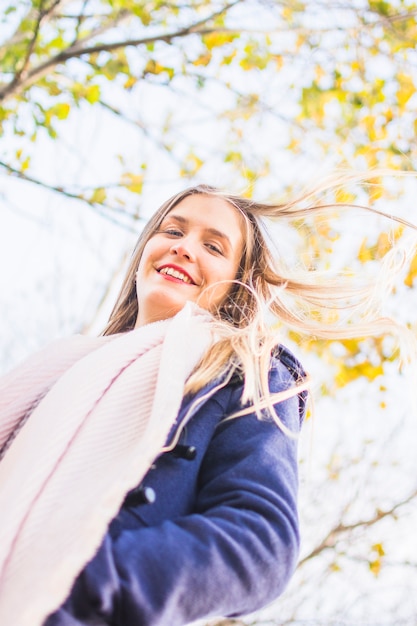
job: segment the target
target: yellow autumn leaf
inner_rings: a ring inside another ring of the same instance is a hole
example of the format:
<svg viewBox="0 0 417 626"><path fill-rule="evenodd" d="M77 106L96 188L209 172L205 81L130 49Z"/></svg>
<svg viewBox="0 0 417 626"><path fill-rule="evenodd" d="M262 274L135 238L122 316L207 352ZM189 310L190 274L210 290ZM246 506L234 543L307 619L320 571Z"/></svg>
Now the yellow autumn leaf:
<svg viewBox="0 0 417 626"><path fill-rule="evenodd" d="M380 259L384 257L387 252L391 249L392 245L392 241L388 233L381 233L378 238L376 246L376 258Z"/></svg>
<svg viewBox="0 0 417 626"><path fill-rule="evenodd" d="M202 39L208 50L211 50L216 47L220 47L226 44L231 43L240 36L236 33L215 32L204 35Z"/></svg>
<svg viewBox="0 0 417 626"><path fill-rule="evenodd" d="M316 227L319 235L329 241L333 242L339 239L340 235L335 231L329 223L319 222Z"/></svg>
<svg viewBox="0 0 417 626"><path fill-rule="evenodd" d="M194 153L190 152L186 158L183 167L180 172L181 176L186 177L194 175L198 172L203 165L204 161Z"/></svg>
<svg viewBox="0 0 417 626"><path fill-rule="evenodd" d="M67 103L59 103L53 107L53 112L56 117L61 120L63 120L67 118L69 114L70 110L70 105Z"/></svg>
<svg viewBox="0 0 417 626"><path fill-rule="evenodd" d="M297 35L296 44L296 50L299 51L302 46L306 43L306 36L304 33L300 33Z"/></svg>
<svg viewBox="0 0 417 626"><path fill-rule="evenodd" d="M378 558L369 562L369 568L376 578L379 575L381 568L382 565L381 560L382 559Z"/></svg>
<svg viewBox="0 0 417 626"><path fill-rule="evenodd" d="M340 388L361 377L364 377L371 381L384 373L382 365L375 365L368 361L367 361L351 366L341 363L335 377L335 383Z"/></svg>
<svg viewBox="0 0 417 626"><path fill-rule="evenodd" d="M101 204L106 201L107 195L107 194L104 188L99 187L94 190L89 199L90 204L91 203L97 204Z"/></svg>
<svg viewBox="0 0 417 626"><path fill-rule="evenodd" d="M371 115L367 115L362 118L361 124L364 128L370 141L375 141L379 138L378 137L376 129L376 120L375 116Z"/></svg>
<svg viewBox="0 0 417 626"><path fill-rule="evenodd" d="M384 112L385 122L387 123L391 122L394 118L394 113L392 109L390 108Z"/></svg>
<svg viewBox="0 0 417 626"><path fill-rule="evenodd" d="M200 55L191 63L195 66L207 66L210 62L212 58L212 54L209 50L203 54Z"/></svg>
<svg viewBox="0 0 417 626"><path fill-rule="evenodd" d="M370 381L372 381L379 376L383 375L384 371L382 365L373 365L371 362L367 361L358 365L354 368L357 374L366 378Z"/></svg>
<svg viewBox="0 0 417 626"><path fill-rule="evenodd" d="M415 254L412 259L410 264L408 273L404 280L405 285L409 287L413 287L414 281L417 276L417 254Z"/></svg>
<svg viewBox="0 0 417 626"><path fill-rule="evenodd" d="M287 145L287 148L288 150L296 152L300 147L300 140L293 137Z"/></svg>
<svg viewBox="0 0 417 626"><path fill-rule="evenodd" d="M358 260L363 263L365 263L373 259L373 255L372 254L371 249L367 244L367 238L365 237L362 242L358 253Z"/></svg>
<svg viewBox="0 0 417 626"><path fill-rule="evenodd" d="M382 543L377 543L372 545L372 550L375 552L381 557L385 555L385 552Z"/></svg>
<svg viewBox="0 0 417 626"><path fill-rule="evenodd" d="M91 104L93 104L99 101L100 97L100 87L97 85L91 85L86 88L85 93L85 99Z"/></svg>
<svg viewBox="0 0 417 626"><path fill-rule="evenodd" d="M283 68L284 64L284 58L282 55L278 54L273 54L272 57L276 64L276 68L277 70L281 70Z"/></svg>
<svg viewBox="0 0 417 626"><path fill-rule="evenodd" d="M382 185L375 185L369 189L368 195L369 199L369 203L371 204L382 197L383 197L384 193L384 189L383 189Z"/></svg>
<svg viewBox="0 0 417 626"><path fill-rule="evenodd" d="M235 57L237 53L237 51L236 49L231 52L231 53L224 56L221 61L221 65L230 65Z"/></svg>
<svg viewBox="0 0 417 626"><path fill-rule="evenodd" d="M315 76L316 81L319 82L322 78L326 76L326 72L325 71L321 65L317 65L314 70Z"/></svg>
<svg viewBox="0 0 417 626"><path fill-rule="evenodd" d="M137 82L137 78L133 77L135 76L130 76L125 82L123 86L124 86L125 89L131 89Z"/></svg>
<svg viewBox="0 0 417 626"><path fill-rule="evenodd" d="M164 69L162 65L154 60L150 58L147 62L143 71L143 75L150 74L159 74L164 71L162 70Z"/></svg>
<svg viewBox="0 0 417 626"><path fill-rule="evenodd" d="M30 158L28 155L22 162L20 168L21 166L21 171L24 172L29 168L30 162Z"/></svg>
<svg viewBox="0 0 417 626"><path fill-rule="evenodd" d="M347 338L349 339L344 339L339 341L350 355L355 355L359 353L360 353L361 349L360 343L360 339L356 338Z"/></svg>
<svg viewBox="0 0 417 626"><path fill-rule="evenodd" d="M142 193L143 187L143 175L131 173L129 172L123 174L121 180L122 185L127 189L133 193L139 194Z"/></svg>
<svg viewBox="0 0 417 626"><path fill-rule="evenodd" d="M401 237L403 235L405 230L405 226L401 225L399 225L393 232L393 241L397 242Z"/></svg>
<svg viewBox="0 0 417 626"><path fill-rule="evenodd" d="M337 189L335 192L335 199L337 203L344 204L351 204L355 202L356 198L355 194L354 194L343 189Z"/></svg>
<svg viewBox="0 0 417 626"><path fill-rule="evenodd" d="M347 367L343 365L340 365L334 379L337 387L340 388L344 387L351 382L357 378L355 375L352 375L352 369Z"/></svg>
<svg viewBox="0 0 417 626"><path fill-rule="evenodd" d="M396 94L399 107L402 109L417 90L412 79L409 75L403 73L399 73L397 77L399 87Z"/></svg>
<svg viewBox="0 0 417 626"><path fill-rule="evenodd" d="M175 73L173 67L164 66L158 62L152 59L149 59L143 71L144 77L147 74L161 75L160 74L164 73L168 74L169 78L172 79Z"/></svg>

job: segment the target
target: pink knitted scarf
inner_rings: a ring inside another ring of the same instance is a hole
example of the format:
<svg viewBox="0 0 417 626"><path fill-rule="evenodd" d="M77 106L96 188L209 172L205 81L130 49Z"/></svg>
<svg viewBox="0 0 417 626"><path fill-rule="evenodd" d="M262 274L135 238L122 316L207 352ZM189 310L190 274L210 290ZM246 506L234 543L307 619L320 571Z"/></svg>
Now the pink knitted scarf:
<svg viewBox="0 0 417 626"><path fill-rule="evenodd" d="M65 600L75 578L100 545L109 523L118 512L127 492L138 485L163 446L180 409L185 381L211 342L209 316L195 305L189 304L172 319L147 325L121 335L93 338L79 336L55 342L0 380L0 450L4 452L0 465L0 625L37 626Z"/></svg>

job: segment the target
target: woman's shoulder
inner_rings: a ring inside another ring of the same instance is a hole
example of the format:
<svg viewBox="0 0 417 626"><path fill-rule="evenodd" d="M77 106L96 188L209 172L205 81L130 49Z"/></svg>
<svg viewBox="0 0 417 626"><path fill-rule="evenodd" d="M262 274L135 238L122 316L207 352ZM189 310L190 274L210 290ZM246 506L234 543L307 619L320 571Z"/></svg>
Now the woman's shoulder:
<svg viewBox="0 0 417 626"><path fill-rule="evenodd" d="M271 359L270 391L274 392L273 386L275 378L275 384L280 384L280 380L282 376L286 376L287 380L287 389L296 386L300 386L300 390L295 394L298 399L299 421L301 425L304 421L308 396L308 391L303 385L307 380L307 375L303 367L300 362L289 349L281 344L278 344L272 352Z"/></svg>
<svg viewBox="0 0 417 626"><path fill-rule="evenodd" d="M294 355L288 348L281 344L277 344L271 354L271 369L275 368L279 368L281 363L286 368L296 382L303 381L307 376L305 371L299 360Z"/></svg>
<svg viewBox="0 0 417 626"><path fill-rule="evenodd" d="M304 419L308 393L303 384L307 379L307 375L301 363L287 347L281 344L277 344L271 352L269 372L269 391L272 395L281 393L300 386L300 390L292 394L293 401L298 400L299 423L302 423ZM242 410L241 398L243 393L244 383L244 373L241 371L235 371L227 384L219 394L219 397L227 397L229 401L229 411L231 406L236 411Z"/></svg>
<svg viewBox="0 0 417 626"><path fill-rule="evenodd" d="M276 373L280 378L284 377L288 378L290 382L300 383L306 379L307 375L303 367L300 362L290 350L285 346L281 344L277 344L271 352L270 369L270 375ZM244 384L244 374L241 369L234 372L229 382L230 386L238 386Z"/></svg>

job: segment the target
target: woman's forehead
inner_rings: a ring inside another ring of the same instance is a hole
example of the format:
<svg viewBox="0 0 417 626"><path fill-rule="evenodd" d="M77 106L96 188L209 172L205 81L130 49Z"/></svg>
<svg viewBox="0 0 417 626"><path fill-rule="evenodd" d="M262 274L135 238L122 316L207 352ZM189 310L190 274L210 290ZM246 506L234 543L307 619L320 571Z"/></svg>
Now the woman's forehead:
<svg viewBox="0 0 417 626"><path fill-rule="evenodd" d="M170 214L183 216L188 219L199 219L208 225L210 221L214 224L222 223L224 227L229 227L235 229L243 230L243 225L246 220L244 214L240 208L226 198L216 194L192 194L182 199L171 208L165 216L166 219Z"/></svg>

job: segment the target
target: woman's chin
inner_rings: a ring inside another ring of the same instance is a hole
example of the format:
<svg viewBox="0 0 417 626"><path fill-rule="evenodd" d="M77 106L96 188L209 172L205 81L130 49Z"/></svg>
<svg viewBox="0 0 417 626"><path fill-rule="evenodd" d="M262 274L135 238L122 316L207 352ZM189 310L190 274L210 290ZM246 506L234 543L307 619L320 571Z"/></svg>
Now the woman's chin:
<svg viewBox="0 0 417 626"><path fill-rule="evenodd" d="M139 311L138 320L136 327L150 323L171 318L181 311L187 302L194 302L194 300L185 298L164 300L158 297L151 307L149 302L145 305L139 306Z"/></svg>

